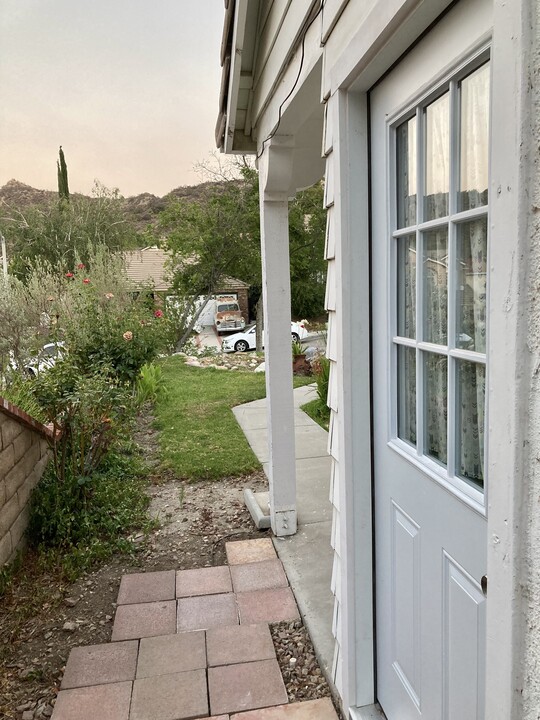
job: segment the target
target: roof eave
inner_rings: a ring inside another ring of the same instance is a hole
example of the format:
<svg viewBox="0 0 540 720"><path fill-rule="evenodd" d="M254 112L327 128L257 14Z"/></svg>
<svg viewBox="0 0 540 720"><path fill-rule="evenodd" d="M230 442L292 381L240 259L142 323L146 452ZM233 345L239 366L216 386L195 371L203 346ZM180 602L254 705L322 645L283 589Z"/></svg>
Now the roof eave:
<svg viewBox="0 0 540 720"><path fill-rule="evenodd" d="M225 29L228 25L232 34L232 40L229 54L222 58L223 67L222 88L222 95L219 114L216 127L216 141L219 148L226 153L238 153L247 154L256 152L256 144L250 136L245 134L244 129L236 127L240 91L242 79L242 65L246 60L244 43L246 36L253 35L257 31L256 22L257 13L248 13L249 4L257 0L236 0L233 11L234 17L231 22L226 15L225 22ZM249 57L249 65L252 66L253 57Z"/></svg>

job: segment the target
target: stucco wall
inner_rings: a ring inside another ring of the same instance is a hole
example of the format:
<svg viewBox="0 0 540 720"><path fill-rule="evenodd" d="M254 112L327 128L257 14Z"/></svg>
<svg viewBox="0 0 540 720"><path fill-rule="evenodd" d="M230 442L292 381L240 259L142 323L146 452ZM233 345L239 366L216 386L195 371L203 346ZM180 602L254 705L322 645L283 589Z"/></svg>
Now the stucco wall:
<svg viewBox="0 0 540 720"><path fill-rule="evenodd" d="M9 411L0 406L0 567L14 559L16 552L24 545L24 533L28 523L28 504L31 491L40 479L48 460L48 443L46 437L47 429L35 423L35 427L31 426L34 421L23 413L18 413L12 405Z"/></svg>
<svg viewBox="0 0 540 720"><path fill-rule="evenodd" d="M530 380L528 437L523 446L528 449L528 466L525 479L526 494L524 500L528 515L527 531L523 541L523 557L525 561L522 570L522 607L526 621L523 627L524 642L523 687L523 719L536 720L540 715L540 372L540 299L538 289L540 285L540 162L538 149L540 136L540 5L532 4L530 23L530 53L526 84L530 91L525 96L526 106L524 110L525 127L522 159L523 167L528 169L529 178L526 187L530 188L530 194L525 196L523 209L528 218L529 261L528 296L528 324L527 341L530 359L528 373Z"/></svg>

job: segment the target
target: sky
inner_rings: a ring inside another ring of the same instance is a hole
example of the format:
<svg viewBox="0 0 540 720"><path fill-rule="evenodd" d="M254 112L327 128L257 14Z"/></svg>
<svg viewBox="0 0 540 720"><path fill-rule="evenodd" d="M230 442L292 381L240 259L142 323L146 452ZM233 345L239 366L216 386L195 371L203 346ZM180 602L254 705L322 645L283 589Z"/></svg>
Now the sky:
<svg viewBox="0 0 540 720"><path fill-rule="evenodd" d="M215 147L214 132L217 116L221 71L219 58L224 11L224 0L0 0L0 187L12 178L41 189L57 190L56 160L62 144L68 168L70 190L89 194L96 179L126 196L147 192L161 196L179 185L196 185L201 179L193 167L196 162L208 160Z"/></svg>

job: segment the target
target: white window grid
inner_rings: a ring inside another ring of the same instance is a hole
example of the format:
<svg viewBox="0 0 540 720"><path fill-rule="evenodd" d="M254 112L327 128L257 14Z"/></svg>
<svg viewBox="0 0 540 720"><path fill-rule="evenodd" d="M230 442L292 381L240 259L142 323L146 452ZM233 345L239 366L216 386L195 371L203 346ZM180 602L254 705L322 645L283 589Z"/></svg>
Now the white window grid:
<svg viewBox="0 0 540 720"><path fill-rule="evenodd" d="M390 178L389 226L392 230L390 240L389 288L390 292L389 312L392 402L389 444L400 454L482 514L486 512L487 490L487 432L484 436L484 482L482 490L456 473L457 442L456 423L457 361L461 360L483 365L486 369L486 405L483 424L487 427L487 393L488 381L487 354L456 347L457 247L457 228L462 223L489 217L489 203L483 206L460 211L458 207L460 156L460 82L490 60L489 47L484 47L436 85L390 121L388 125L388 150ZM425 153L425 108L447 92L449 93L450 180L449 187L448 216L424 221ZM447 346L424 341L423 294L423 282L424 232L441 228L448 229L448 287ZM447 461L446 466L424 453L424 368L423 357L426 352L447 357ZM397 228L397 206L396 129L416 115L416 157L417 179L416 223L406 227ZM411 235L416 236L416 328L415 339L398 335L397 288L398 258L398 239ZM398 437L398 373L397 352L399 345L416 350L416 446ZM488 221L488 264L489 268L489 225Z"/></svg>

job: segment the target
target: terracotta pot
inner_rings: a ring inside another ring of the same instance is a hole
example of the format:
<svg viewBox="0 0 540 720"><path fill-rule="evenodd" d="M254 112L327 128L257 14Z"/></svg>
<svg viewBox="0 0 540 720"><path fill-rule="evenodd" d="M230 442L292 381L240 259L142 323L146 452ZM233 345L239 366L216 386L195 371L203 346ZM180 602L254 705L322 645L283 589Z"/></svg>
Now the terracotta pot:
<svg viewBox="0 0 540 720"><path fill-rule="evenodd" d="M306 358L305 354L294 355L292 360L293 366L293 373L301 375L311 375L311 367L309 363Z"/></svg>

